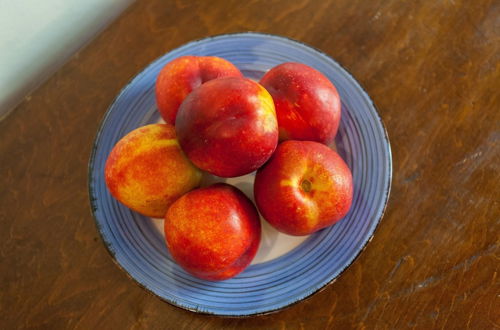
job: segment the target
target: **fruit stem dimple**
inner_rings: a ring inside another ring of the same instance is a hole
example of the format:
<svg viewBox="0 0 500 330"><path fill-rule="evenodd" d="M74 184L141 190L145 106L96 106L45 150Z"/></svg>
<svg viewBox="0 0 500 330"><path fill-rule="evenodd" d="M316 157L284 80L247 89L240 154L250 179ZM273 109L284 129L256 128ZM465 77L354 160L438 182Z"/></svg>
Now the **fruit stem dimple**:
<svg viewBox="0 0 500 330"><path fill-rule="evenodd" d="M303 181L302 179L301 185L302 189L306 192L310 192L311 190L311 182L305 179Z"/></svg>

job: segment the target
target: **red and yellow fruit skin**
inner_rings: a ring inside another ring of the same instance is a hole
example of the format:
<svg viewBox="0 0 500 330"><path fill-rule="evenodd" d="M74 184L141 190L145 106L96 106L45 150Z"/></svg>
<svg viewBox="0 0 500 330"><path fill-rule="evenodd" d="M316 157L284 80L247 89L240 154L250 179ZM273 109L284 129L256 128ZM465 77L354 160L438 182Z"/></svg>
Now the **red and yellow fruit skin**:
<svg viewBox="0 0 500 330"><path fill-rule="evenodd" d="M177 112L180 105L185 98L193 89L210 80L223 77L242 77L242 74L236 66L224 59L212 56L183 56L173 60L163 67L158 76L156 83L156 98L159 111L162 117L167 123L174 124Z"/></svg>
<svg viewBox="0 0 500 330"><path fill-rule="evenodd" d="M194 190L184 195L171 205L165 217L164 227L167 246L173 258L188 272L197 277L208 280L217 281L228 279L235 276L246 268L254 257L260 244L261 232L261 226L257 210L250 200L240 191L236 188L227 184L220 183L207 187Z"/></svg>
<svg viewBox="0 0 500 330"><path fill-rule="evenodd" d="M349 168L337 153L321 143L309 141L296 141L290 140L280 144L271 158L265 165L257 171L254 186L254 196L259 210L265 219L278 230L290 235L307 235L333 224L345 216L349 210L352 202L353 190L352 175Z"/></svg>
<svg viewBox="0 0 500 330"><path fill-rule="evenodd" d="M174 126L167 124L153 124L138 128L125 136L114 146L105 164L105 181L111 194L119 201L130 208L144 215L151 217L163 218L169 206L183 194L198 186L201 180L201 171L192 164L181 150L176 138Z"/></svg>
<svg viewBox="0 0 500 330"><path fill-rule="evenodd" d="M341 116L341 102L337 91L333 84L320 72L304 64L291 62L281 64L273 68L263 76L260 82L269 92L272 96L275 104L279 127L280 141L287 140L304 140L315 141L328 144L333 141L337 132Z"/></svg>
<svg viewBox="0 0 500 330"><path fill-rule="evenodd" d="M278 139L278 128L274 106L271 96L261 85L246 78L235 78L231 77L212 80L195 89L183 102L178 113L175 126L179 142L189 158L196 166L212 174L222 177L234 177L250 173L264 164L275 150Z"/></svg>

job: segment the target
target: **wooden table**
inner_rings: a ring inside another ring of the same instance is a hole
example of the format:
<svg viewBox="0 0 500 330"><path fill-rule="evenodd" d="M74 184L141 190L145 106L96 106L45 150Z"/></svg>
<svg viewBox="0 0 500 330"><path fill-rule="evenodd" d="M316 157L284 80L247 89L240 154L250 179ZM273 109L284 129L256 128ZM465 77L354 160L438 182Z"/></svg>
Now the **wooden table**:
<svg viewBox="0 0 500 330"><path fill-rule="evenodd" d="M330 1L175 1L153 0L138 2L31 95L9 116L0 123L0 312L0 328L79 328L83 329L146 328L196 329L243 328L285 329L362 328L371 329L404 328L487 329L500 327L499 269L500 96L500 3L496 1L389 1L385 0L363 1L342 0ZM87 165L94 136L105 111L119 91L130 79L155 58L191 40L211 35L249 30L284 35L317 47L337 60L354 75L372 97L387 127L393 150L394 175L391 195L386 214L367 249L337 281L309 299L275 314L244 319L229 319L195 314L164 303L135 284L113 263L101 241L90 212L87 190Z"/></svg>

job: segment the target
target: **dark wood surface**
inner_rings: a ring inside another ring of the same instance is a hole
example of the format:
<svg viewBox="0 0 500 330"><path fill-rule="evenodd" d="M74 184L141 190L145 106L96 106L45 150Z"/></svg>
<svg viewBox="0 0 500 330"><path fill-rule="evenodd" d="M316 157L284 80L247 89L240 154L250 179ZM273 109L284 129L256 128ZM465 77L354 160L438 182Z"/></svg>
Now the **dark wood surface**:
<svg viewBox="0 0 500 330"><path fill-rule="evenodd" d="M249 328L282 329L364 328L369 329L491 329L500 327L499 246L500 114L500 2L459 0L437 1L338 0L334 1L175 1L153 0L137 2L105 31L66 64L0 124L0 328L78 328L82 329L147 328L192 329ZM376 104L387 127L393 150L394 175L391 195L386 214L367 249L336 282L307 300L275 314L244 319L229 319L195 314L164 303L135 284L114 264L101 241L90 212L87 190L87 165L94 136L103 115L121 88L136 74L155 58L189 41L211 35L250 30L283 35L303 41L329 54L349 70L366 89Z"/></svg>

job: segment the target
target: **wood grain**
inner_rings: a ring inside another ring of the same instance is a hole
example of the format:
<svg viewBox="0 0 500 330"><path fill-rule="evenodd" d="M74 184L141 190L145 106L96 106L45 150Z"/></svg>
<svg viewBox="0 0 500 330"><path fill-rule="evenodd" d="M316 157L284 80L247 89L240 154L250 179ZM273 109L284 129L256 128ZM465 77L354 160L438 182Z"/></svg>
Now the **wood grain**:
<svg viewBox="0 0 500 330"><path fill-rule="evenodd" d="M262 328L269 329L351 329L491 329L500 327L498 267L500 222L499 194L500 170L500 1L427 1L342 0L332 1L173 1L153 0L138 2L30 96L9 116L0 123L0 311L0 328L101 329L127 328L210 329ZM386 214L372 241L364 252L336 282L307 300L275 314L244 319L228 319L191 313L162 302L139 287L115 266L100 240L90 212L86 185L87 165L93 139L103 114L125 83L154 59L185 42L211 35L249 30L283 35L308 43L333 57L351 72L371 95L387 127L393 149L394 175L391 197Z"/></svg>

